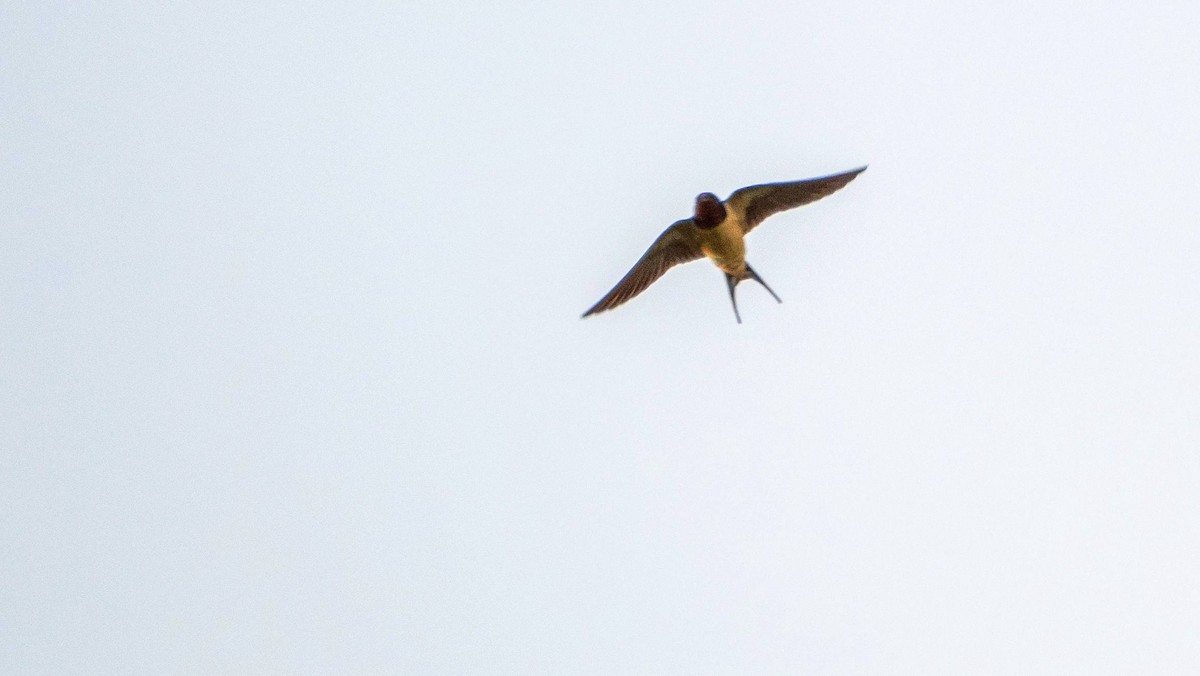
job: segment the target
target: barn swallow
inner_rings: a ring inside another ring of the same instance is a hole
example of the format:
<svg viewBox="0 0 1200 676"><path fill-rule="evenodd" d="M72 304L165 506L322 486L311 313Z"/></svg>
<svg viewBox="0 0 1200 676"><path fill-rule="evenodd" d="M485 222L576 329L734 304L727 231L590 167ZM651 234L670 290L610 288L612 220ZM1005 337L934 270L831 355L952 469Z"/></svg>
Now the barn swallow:
<svg viewBox="0 0 1200 676"><path fill-rule="evenodd" d="M868 167L864 166L843 173L805 180L754 185L735 190L724 203L711 193L706 192L696 196L694 216L674 223L661 234L625 276L599 301L584 313L582 317L613 309L641 293L673 266L707 257L725 273L729 293L737 322L741 322L736 303L735 288L740 281L751 279L761 284L781 304L781 299L746 262L744 236L771 215L816 201L842 188Z"/></svg>

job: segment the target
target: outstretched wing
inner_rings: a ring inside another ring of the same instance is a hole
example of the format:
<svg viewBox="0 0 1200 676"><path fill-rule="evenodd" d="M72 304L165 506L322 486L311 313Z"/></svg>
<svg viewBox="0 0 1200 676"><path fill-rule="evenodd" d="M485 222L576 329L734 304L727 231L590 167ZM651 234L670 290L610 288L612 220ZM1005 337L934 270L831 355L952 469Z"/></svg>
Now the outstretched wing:
<svg viewBox="0 0 1200 676"><path fill-rule="evenodd" d="M694 233L696 227L692 219L684 219L673 224L662 233L624 277L599 301L582 315L584 317L615 308L642 292L673 266L695 260L704 256L696 240Z"/></svg>
<svg viewBox="0 0 1200 676"><path fill-rule="evenodd" d="M743 233L747 233L768 217L776 213L808 204L839 190L868 167L864 166L844 173L799 181L764 184L741 188L732 193L726 201L727 206L744 215L743 220Z"/></svg>

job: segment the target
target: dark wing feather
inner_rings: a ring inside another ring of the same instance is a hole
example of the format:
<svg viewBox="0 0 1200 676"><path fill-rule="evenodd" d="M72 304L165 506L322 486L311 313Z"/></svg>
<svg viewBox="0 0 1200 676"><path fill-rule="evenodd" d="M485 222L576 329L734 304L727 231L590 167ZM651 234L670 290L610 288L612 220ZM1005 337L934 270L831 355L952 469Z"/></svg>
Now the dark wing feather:
<svg viewBox="0 0 1200 676"><path fill-rule="evenodd" d="M695 240L694 234L695 226L691 219L684 219L673 224L662 233L624 277L599 301L582 315L584 317L615 308L642 292L674 265L692 261L703 257L703 253Z"/></svg>
<svg viewBox="0 0 1200 676"><path fill-rule="evenodd" d="M867 167L866 166L843 173L800 181L765 184L746 187L733 192L726 201L727 205L743 215L743 232L747 233L768 217L776 213L810 203L829 195L845 186Z"/></svg>

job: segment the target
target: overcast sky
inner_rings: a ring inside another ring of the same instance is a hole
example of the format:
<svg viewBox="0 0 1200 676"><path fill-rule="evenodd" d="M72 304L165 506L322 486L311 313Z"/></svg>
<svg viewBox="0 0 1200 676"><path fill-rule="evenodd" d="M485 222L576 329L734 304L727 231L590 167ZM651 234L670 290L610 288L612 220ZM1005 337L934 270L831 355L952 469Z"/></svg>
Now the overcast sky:
<svg viewBox="0 0 1200 676"><path fill-rule="evenodd" d="M16 674L1004 674L1200 673L1200 62L1200 6L1193 2L642 2L630 3L5 3L0 24L0 672ZM743 325L735 324L721 273L705 260L679 268L617 311L579 320L668 224L689 214L696 193L833 173L866 164L871 168L833 197L771 219L748 238L748 259L785 302L748 283L738 289Z"/></svg>

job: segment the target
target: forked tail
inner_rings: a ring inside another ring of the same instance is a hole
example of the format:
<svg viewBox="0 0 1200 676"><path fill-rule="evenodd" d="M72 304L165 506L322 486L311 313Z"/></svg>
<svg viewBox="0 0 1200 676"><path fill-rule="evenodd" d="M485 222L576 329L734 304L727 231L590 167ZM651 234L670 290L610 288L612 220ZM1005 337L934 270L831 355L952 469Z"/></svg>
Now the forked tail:
<svg viewBox="0 0 1200 676"><path fill-rule="evenodd" d="M735 290L738 283L744 279L753 279L762 285L772 296L779 303L783 303L779 297L755 271L748 264L745 266L746 272L745 277L739 278L726 272L727 284L733 308L737 322L741 324L740 314L737 306Z"/></svg>

